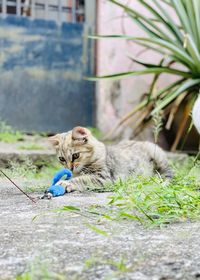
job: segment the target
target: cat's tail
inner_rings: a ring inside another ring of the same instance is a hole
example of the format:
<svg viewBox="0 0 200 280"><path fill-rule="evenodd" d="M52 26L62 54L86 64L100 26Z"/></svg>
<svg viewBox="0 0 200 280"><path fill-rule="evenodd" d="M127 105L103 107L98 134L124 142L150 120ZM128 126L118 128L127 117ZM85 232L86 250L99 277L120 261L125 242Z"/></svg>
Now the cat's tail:
<svg viewBox="0 0 200 280"><path fill-rule="evenodd" d="M153 143L147 142L146 141L146 145L147 151L150 157L150 160L153 161L154 165L154 169L161 175L163 175L167 178L169 179L173 178L174 174L169 164L166 153L157 145Z"/></svg>

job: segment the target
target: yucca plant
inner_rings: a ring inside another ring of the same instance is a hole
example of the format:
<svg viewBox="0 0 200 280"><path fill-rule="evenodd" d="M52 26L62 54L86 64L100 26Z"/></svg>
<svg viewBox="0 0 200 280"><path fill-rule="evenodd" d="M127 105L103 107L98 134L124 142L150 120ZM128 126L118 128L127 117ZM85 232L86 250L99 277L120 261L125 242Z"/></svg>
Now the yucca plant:
<svg viewBox="0 0 200 280"><path fill-rule="evenodd" d="M155 74L148 93L141 103L125 116L124 116L115 129L124 123L128 119L134 116L137 112L141 112L141 117L137 127L138 131L160 111L169 118L165 126L170 129L174 117L180 105L184 100L185 107L183 120L180 126L173 148L175 149L185 129L194 101L199 93L200 83L200 0L134 0L143 7L142 11L146 10L149 15L124 4L117 0L108 0L114 4L121 7L124 11L145 33L145 37L135 37L127 35L91 36L93 38L113 38L130 40L134 42L150 49L161 56L161 61L157 64L150 64L144 61L139 60L134 57L130 57L131 60L143 66L145 68L139 71L135 70L123 73L116 73L112 75L91 78L91 80L106 79L120 79L124 77L143 75L150 74ZM177 80L165 87L157 91L155 86L162 73L166 73L177 76ZM176 20L171 16L171 12L176 15Z"/></svg>

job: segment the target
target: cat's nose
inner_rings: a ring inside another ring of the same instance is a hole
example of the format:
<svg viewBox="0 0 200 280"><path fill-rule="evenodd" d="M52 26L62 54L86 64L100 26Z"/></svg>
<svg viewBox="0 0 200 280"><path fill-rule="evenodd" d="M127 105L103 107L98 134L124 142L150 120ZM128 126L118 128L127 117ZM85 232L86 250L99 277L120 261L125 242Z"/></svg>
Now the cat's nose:
<svg viewBox="0 0 200 280"><path fill-rule="evenodd" d="M71 169L69 170L73 171L73 164L71 162L67 162L67 164L66 168Z"/></svg>

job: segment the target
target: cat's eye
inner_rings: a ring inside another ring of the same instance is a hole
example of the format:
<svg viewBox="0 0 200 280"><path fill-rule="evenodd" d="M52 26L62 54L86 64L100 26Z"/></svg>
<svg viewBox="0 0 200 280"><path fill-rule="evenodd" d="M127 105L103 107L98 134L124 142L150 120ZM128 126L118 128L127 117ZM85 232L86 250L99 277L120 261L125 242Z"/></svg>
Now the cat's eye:
<svg viewBox="0 0 200 280"><path fill-rule="evenodd" d="M81 153L74 153L72 156L72 161L74 161L74 160L79 158L80 154Z"/></svg>
<svg viewBox="0 0 200 280"><path fill-rule="evenodd" d="M65 162L65 158L63 157L59 157L59 159L61 162Z"/></svg>

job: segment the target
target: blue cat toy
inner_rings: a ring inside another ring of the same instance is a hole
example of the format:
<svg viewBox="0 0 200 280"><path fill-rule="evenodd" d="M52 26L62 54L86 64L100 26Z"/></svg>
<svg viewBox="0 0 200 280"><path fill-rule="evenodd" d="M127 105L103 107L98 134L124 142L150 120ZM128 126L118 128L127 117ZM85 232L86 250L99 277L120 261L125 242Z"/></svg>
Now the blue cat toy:
<svg viewBox="0 0 200 280"><path fill-rule="evenodd" d="M56 184L61 178L65 176L64 180L69 180L72 176L72 172L68 169L61 169L61 170L57 172L54 176L52 181L52 185L46 190L44 195L40 198L43 199L46 197L49 199L51 199L51 197L55 197L64 195L65 193L65 189L64 187L60 185L56 185Z"/></svg>

